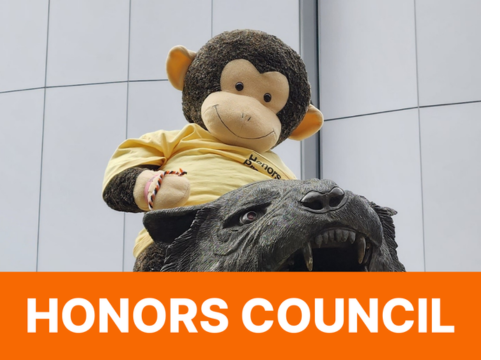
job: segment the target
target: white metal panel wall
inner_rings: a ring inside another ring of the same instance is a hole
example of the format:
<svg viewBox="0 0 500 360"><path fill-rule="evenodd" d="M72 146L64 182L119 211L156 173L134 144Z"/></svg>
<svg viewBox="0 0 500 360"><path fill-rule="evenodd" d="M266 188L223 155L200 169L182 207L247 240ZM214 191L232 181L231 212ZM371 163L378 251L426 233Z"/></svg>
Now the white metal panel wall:
<svg viewBox="0 0 500 360"><path fill-rule="evenodd" d="M44 87L48 12L48 0L19 0L17 1L0 1L0 8L0 92L4 91Z"/></svg>
<svg viewBox="0 0 500 360"><path fill-rule="evenodd" d="M104 85L65 87L48 89L46 95L42 173L38 270L44 271L120 271L122 266L123 228L123 215L108 208L101 197L103 170L106 166L109 155L125 137L126 99L127 84L102 84Z"/></svg>
<svg viewBox="0 0 500 360"><path fill-rule="evenodd" d="M37 245L40 180L40 166L41 156L44 89L0 94L0 166L2 176L0 176L0 233L0 271L35 271L37 260Z"/></svg>
<svg viewBox="0 0 500 360"><path fill-rule="evenodd" d="M177 45L182 45L195 52L210 39L212 22L211 15L211 1L203 0L175 1L155 0L133 0L131 11L130 36L130 80L165 79L165 61L169 49Z"/></svg>
<svg viewBox="0 0 500 360"><path fill-rule="evenodd" d="M47 86L53 86L121 81L127 80L128 53L129 5L127 1L117 0L77 0L73 1L57 0L50 0L50 5L47 67Z"/></svg>
<svg viewBox="0 0 500 360"><path fill-rule="evenodd" d="M327 119L366 114L382 111L415 107L417 103L414 10L413 0L386 0L378 1L356 0L328 0L319 2L320 30L320 99L321 109Z"/></svg>
<svg viewBox="0 0 500 360"><path fill-rule="evenodd" d="M0 169L0 186L3 190L0 195L0 271L35 271L37 263L37 246L40 185L40 171L42 144L44 95L48 9L48 0L0 1ZM36 88L40 90L13 91Z"/></svg>
<svg viewBox="0 0 500 360"><path fill-rule="evenodd" d="M479 204L480 182L480 137L480 76L480 0L384 0L373 2L362 0L319 0L320 52L320 105L327 118L321 138L322 146L321 154L323 177L330 177L344 187L363 194L381 205L393 207L400 212L395 217L399 256L409 271L441 271L480 270L480 211ZM464 102L472 103L467 105L457 105Z"/></svg>
<svg viewBox="0 0 500 360"><path fill-rule="evenodd" d="M417 35L419 91L420 106L464 102L481 100L480 78L481 72L481 38L480 15L481 5L480 0L416 0Z"/></svg>
<svg viewBox="0 0 500 360"><path fill-rule="evenodd" d="M479 271L481 266L481 229L480 225L481 221L480 160L480 103L449 105L421 109L421 133L424 219L426 266L428 271Z"/></svg>

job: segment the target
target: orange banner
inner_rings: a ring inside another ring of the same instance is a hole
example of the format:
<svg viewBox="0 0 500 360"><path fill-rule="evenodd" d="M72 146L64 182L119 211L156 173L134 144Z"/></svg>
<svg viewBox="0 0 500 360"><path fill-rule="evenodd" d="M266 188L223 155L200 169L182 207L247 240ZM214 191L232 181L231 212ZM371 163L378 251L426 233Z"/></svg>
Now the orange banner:
<svg viewBox="0 0 500 360"><path fill-rule="evenodd" d="M371 359L478 359L480 355L480 273L153 273L0 273L3 291L0 301L0 319L1 359L43 357L57 359L122 358L147 359L153 355L158 357L255 359L279 358L292 359L332 358Z"/></svg>

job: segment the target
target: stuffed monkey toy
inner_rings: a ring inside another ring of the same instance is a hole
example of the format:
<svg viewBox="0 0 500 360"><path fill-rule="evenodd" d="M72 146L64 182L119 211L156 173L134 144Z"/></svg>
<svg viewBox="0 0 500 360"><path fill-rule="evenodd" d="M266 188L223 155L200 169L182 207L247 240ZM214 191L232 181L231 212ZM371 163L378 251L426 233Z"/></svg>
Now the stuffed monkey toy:
<svg viewBox="0 0 500 360"><path fill-rule="evenodd" d="M121 144L112 157L106 170L103 188L103 198L110 207L118 211L139 212L200 204L212 201L232 190L253 182L272 179L295 179L294 175L271 149L286 139L302 140L316 133L323 125L323 114L310 103L310 88L304 63L296 52L276 37L260 31L246 30L234 30L214 37L195 54L181 45L170 49L166 64L166 69L169 81L177 89L182 91L183 111L189 124L179 131L158 131L144 135L137 139L130 139ZM153 241L144 228L136 240L133 255L137 256Z"/></svg>

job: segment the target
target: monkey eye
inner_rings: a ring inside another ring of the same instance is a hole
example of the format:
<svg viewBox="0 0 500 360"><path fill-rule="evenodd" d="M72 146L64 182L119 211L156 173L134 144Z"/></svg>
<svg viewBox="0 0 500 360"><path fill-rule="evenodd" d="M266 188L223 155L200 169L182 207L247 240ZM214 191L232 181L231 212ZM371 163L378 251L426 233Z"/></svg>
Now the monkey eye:
<svg viewBox="0 0 500 360"><path fill-rule="evenodd" d="M272 98L271 94L267 93L264 95L264 101L266 102L270 102Z"/></svg>
<svg viewBox="0 0 500 360"><path fill-rule="evenodd" d="M244 87L243 83L239 82L238 81L235 85L236 90L238 91L242 91Z"/></svg>
<svg viewBox="0 0 500 360"><path fill-rule="evenodd" d="M248 224L256 220L258 216L258 214L254 211L249 211L245 213L240 217L240 223L243 224Z"/></svg>

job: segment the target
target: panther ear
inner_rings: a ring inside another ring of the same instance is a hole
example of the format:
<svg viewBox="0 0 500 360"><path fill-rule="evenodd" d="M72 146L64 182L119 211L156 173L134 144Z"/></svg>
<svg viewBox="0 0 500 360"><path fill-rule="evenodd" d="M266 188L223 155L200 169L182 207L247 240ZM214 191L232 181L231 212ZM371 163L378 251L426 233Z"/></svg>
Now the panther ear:
<svg viewBox="0 0 500 360"><path fill-rule="evenodd" d="M399 261L396 250L398 246L397 242L395 240L395 226L392 217L397 214L397 211L391 208L387 207L382 207L372 202L369 202L370 205L378 215L382 225L384 237L386 243L388 248L389 253L393 261L393 271L406 271L404 265Z"/></svg>
<svg viewBox="0 0 500 360"><path fill-rule="evenodd" d="M392 218L393 215L397 214L397 211L391 208L387 207L382 207L370 201L369 204L374 210L377 214L382 224L383 229L384 237L388 245L392 246L397 247L395 240L395 229L394 222Z"/></svg>
<svg viewBox="0 0 500 360"><path fill-rule="evenodd" d="M380 207L384 210L391 216L393 216L397 214L398 212L395 210L389 207Z"/></svg>
<svg viewBox="0 0 500 360"><path fill-rule="evenodd" d="M143 224L155 242L171 243L178 237L190 229L198 211L205 207L205 205L196 205L198 206L181 207L177 208L152 211L145 214L143 220Z"/></svg>

